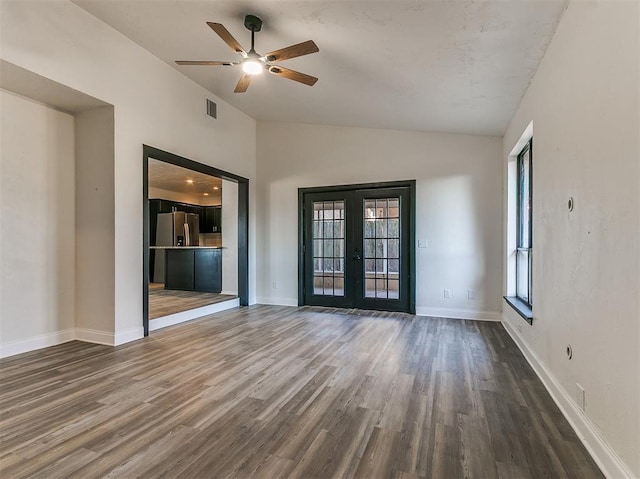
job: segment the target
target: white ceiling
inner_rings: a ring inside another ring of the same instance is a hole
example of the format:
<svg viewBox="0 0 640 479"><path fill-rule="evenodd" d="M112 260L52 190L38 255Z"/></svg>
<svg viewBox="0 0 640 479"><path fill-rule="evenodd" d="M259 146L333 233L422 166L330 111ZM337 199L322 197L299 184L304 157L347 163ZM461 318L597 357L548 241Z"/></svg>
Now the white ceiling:
<svg viewBox="0 0 640 479"><path fill-rule="evenodd" d="M539 63L566 5L566 0L470 0L376 1L256 0L240 1L146 0L75 0L76 3L218 96L256 119L349 126L478 134L502 135ZM204 22L211 21L224 24L246 50L250 47L250 34L242 24L246 13L258 15L264 22L262 31L256 34L256 50L261 54L310 39L317 43L321 52L283 62L283 66L318 77L319 81L313 88L265 73L254 80L246 93L234 95L233 90L241 74L240 67L176 66L173 60L216 60L233 61L239 58Z"/></svg>

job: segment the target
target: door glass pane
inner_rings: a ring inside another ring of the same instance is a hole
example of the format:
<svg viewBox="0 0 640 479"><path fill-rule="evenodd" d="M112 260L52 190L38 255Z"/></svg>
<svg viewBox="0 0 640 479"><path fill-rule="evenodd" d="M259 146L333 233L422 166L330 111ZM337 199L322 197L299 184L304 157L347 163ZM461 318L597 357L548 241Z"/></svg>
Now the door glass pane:
<svg viewBox="0 0 640 479"><path fill-rule="evenodd" d="M364 236L363 240L364 262L363 280L365 285L364 292L366 298L389 299L399 299L400 295L399 273L400 241L400 198L367 199L363 200L363 226Z"/></svg>
<svg viewBox="0 0 640 479"><path fill-rule="evenodd" d="M315 273L314 276L314 294L319 295L323 295L324 289L324 282L323 277L321 274Z"/></svg>
<svg viewBox="0 0 640 479"><path fill-rule="evenodd" d="M366 258L375 258L375 239L365 239L364 242L364 253Z"/></svg>
<svg viewBox="0 0 640 479"><path fill-rule="evenodd" d="M375 259L365 259L365 273L375 273ZM370 276L365 276L368 277Z"/></svg>
<svg viewBox="0 0 640 479"><path fill-rule="evenodd" d="M389 260L388 261L388 270L389 278L392 279L398 276L399 270L399 260L397 259L391 259Z"/></svg>
<svg viewBox="0 0 640 479"><path fill-rule="evenodd" d="M379 278L384 279L386 276L386 260L382 259L376 259L376 278Z"/></svg>
<svg viewBox="0 0 640 479"><path fill-rule="evenodd" d="M369 298L374 297L375 297L376 294L375 279L367 278L365 281L365 297Z"/></svg>
<svg viewBox="0 0 640 479"><path fill-rule="evenodd" d="M388 279L388 289L389 299L399 299L399 280Z"/></svg>
<svg viewBox="0 0 640 479"><path fill-rule="evenodd" d="M388 242L388 257L391 258L399 258L399 239L389 239Z"/></svg>
<svg viewBox="0 0 640 479"><path fill-rule="evenodd" d="M333 277L325 276L324 279L324 295L333 295L334 291L333 286L334 282L333 281Z"/></svg>
<svg viewBox="0 0 640 479"><path fill-rule="evenodd" d="M399 219L389 219L388 222L388 237L391 238L399 238L400 234L399 223Z"/></svg>
<svg viewBox="0 0 640 479"><path fill-rule="evenodd" d="M388 216L390 218L399 218L399 199L397 198L390 198L388 202L388 209L389 207Z"/></svg>
<svg viewBox="0 0 640 479"><path fill-rule="evenodd" d="M333 246L334 244L333 240L324 240L323 243L323 255L326 259L326 257L333 258L333 254L334 250Z"/></svg>
<svg viewBox="0 0 640 479"><path fill-rule="evenodd" d="M313 295L332 296L344 296L344 274L345 208L343 199L336 201L321 201L313 203L314 220L313 227L314 286Z"/></svg>

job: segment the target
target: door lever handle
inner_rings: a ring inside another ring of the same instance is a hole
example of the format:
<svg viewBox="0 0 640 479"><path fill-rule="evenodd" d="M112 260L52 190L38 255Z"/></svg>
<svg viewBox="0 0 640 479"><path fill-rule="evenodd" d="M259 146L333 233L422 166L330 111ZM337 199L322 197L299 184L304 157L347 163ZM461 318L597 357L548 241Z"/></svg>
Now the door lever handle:
<svg viewBox="0 0 640 479"><path fill-rule="evenodd" d="M362 258L359 252L355 252L352 258L352 259L358 261L362 259Z"/></svg>

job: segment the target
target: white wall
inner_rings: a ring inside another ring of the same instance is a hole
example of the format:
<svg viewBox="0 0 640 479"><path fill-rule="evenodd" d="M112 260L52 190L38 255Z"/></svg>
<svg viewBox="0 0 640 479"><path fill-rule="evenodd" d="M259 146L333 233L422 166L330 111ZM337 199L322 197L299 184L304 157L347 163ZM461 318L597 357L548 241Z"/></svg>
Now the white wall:
<svg viewBox="0 0 640 479"><path fill-rule="evenodd" d="M138 338L142 333L142 203L142 145L147 144L252 179L250 193L250 211L254 212L255 148L255 121L219 99L214 99L218 105L218 121L205 116L203 104L211 94L169 66L71 2L65 1L37 2L3 1L0 5L1 56L4 60L113 105L115 112L114 200L115 307L114 318L115 344ZM250 218L250 302L255 298L255 213Z"/></svg>
<svg viewBox="0 0 640 479"><path fill-rule="evenodd" d="M417 239L427 239L430 247L417 249L417 280L416 303L418 314L499 318L501 273L501 139L489 137L337 127L267 122L259 122L257 132L259 189L258 193L259 241L258 301L268 303L297 304L298 187L304 187L417 179ZM452 299L443 299L444 288L452 289ZM475 290L475 300L466 299L468 288Z"/></svg>
<svg viewBox="0 0 640 479"><path fill-rule="evenodd" d="M227 180L222 180L222 243L223 247L222 258L222 294L238 294L238 184Z"/></svg>
<svg viewBox="0 0 640 479"><path fill-rule="evenodd" d="M0 276L0 357L73 339L75 269L74 120L72 116L0 89L1 162L0 167L0 262L2 266Z"/></svg>
<svg viewBox="0 0 640 479"><path fill-rule="evenodd" d="M76 166L75 184L76 198L76 334L79 339L107 344L113 344L114 338L115 284L113 280L115 272L115 257L114 230L115 226L114 205L114 107L101 107L76 114Z"/></svg>
<svg viewBox="0 0 640 479"><path fill-rule="evenodd" d="M505 305L505 325L516 338L542 376L602 467L611 477L640 476L640 217L640 124L639 67L640 47L638 3L629 1L612 2L576 1L569 5L542 62L505 135L503 149L505 179L508 166L507 155L531 120L534 128L533 205L534 259L533 270L534 318L531 327ZM586 389L586 406L583 414L577 407L575 401L576 382ZM569 196L575 199L575 209L570 213L567 208ZM568 359L564 351L570 343L574 359Z"/></svg>

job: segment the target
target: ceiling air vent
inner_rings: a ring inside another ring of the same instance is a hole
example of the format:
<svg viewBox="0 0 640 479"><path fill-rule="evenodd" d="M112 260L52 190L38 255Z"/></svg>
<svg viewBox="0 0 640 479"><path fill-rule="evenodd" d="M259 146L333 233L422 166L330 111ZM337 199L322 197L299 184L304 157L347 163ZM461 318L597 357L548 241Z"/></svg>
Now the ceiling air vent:
<svg viewBox="0 0 640 479"><path fill-rule="evenodd" d="M217 104L209 99L207 99L206 102L206 109L207 115L215 119L217 119Z"/></svg>

